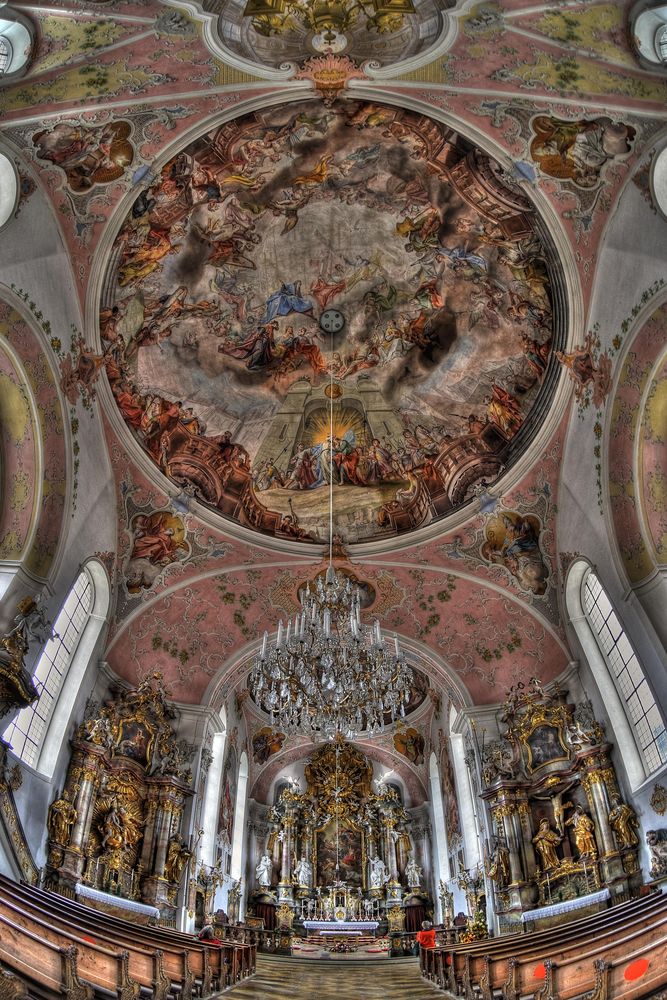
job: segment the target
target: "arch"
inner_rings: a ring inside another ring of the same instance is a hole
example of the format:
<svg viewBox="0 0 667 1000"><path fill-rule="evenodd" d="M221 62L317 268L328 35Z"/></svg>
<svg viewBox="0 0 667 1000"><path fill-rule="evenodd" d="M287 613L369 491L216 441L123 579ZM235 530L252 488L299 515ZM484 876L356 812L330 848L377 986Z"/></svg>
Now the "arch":
<svg viewBox="0 0 667 1000"><path fill-rule="evenodd" d="M664 722L633 647L603 586L590 563L580 558L573 563L568 574L565 591L568 613L601 696L631 788L636 789L647 776L667 762L667 735Z"/></svg>
<svg viewBox="0 0 667 1000"><path fill-rule="evenodd" d="M5 153L0 150L0 230L11 220L15 213L19 202L20 188L18 173L13 162ZM0 35L0 74L2 65L2 39Z"/></svg>
<svg viewBox="0 0 667 1000"><path fill-rule="evenodd" d="M34 47L35 35L35 29L32 23L27 17L10 7L3 7L0 19L0 86L17 80L26 73L30 63Z"/></svg>
<svg viewBox="0 0 667 1000"><path fill-rule="evenodd" d="M107 617L110 600L110 587L106 571L99 561L92 559L82 567L68 593L54 624L54 635L46 642L33 673L33 681L40 692L37 702L21 710L3 733L3 739L10 744L14 754L48 778L52 778L60 751L65 744L65 738L85 676L91 663Z"/></svg>
<svg viewBox="0 0 667 1000"><path fill-rule="evenodd" d="M647 68L667 70L667 3L650 3L645 0L641 0L631 11L629 21L629 35L634 46L639 63Z"/></svg>
<svg viewBox="0 0 667 1000"><path fill-rule="evenodd" d="M69 435L58 388L59 377L51 350L29 316L25 314L23 304L11 289L1 286L0 291L0 446L1 460L0 511L0 593L7 598L12 587L21 589L18 577L22 569L29 577L47 580L66 538L63 523L68 491L68 451Z"/></svg>

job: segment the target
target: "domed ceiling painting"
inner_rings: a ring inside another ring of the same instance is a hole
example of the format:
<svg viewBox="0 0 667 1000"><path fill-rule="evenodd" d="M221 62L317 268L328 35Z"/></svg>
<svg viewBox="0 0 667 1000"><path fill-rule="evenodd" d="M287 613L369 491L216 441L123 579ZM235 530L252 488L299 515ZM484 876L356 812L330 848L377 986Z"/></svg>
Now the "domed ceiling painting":
<svg viewBox="0 0 667 1000"><path fill-rule="evenodd" d="M132 434L167 478L225 517L278 538L324 541L328 533L329 484L333 482L334 530L345 543L382 539L428 524L469 500L481 483L493 481L514 460L541 418L554 380L546 377L559 326L552 311L552 287L559 273L533 206L493 160L442 124L404 109L347 101L332 106L306 101L259 111L220 126L175 156L136 200L115 241L101 309L101 333L114 362L106 366L116 404ZM333 449L329 444L330 409L333 404Z"/></svg>

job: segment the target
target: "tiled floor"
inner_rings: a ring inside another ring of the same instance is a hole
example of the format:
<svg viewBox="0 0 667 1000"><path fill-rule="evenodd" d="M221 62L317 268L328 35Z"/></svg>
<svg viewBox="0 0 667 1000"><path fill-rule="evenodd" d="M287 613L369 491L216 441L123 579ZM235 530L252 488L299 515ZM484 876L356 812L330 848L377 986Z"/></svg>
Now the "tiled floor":
<svg viewBox="0 0 667 1000"><path fill-rule="evenodd" d="M256 975L233 989L229 996L243 1000L443 1000L444 994L434 989L421 979L417 959L387 959L376 962L367 961L355 963L332 960L320 961L283 958L258 955Z"/></svg>

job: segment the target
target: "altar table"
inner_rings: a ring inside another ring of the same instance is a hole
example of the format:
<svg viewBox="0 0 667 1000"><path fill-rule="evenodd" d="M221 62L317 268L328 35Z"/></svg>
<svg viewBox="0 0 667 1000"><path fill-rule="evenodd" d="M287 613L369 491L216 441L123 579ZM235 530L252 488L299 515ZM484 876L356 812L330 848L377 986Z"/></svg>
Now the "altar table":
<svg viewBox="0 0 667 1000"><path fill-rule="evenodd" d="M321 934L326 932L339 934L342 932L351 932L355 931L359 934L374 934L379 924L379 921L343 921L331 920L327 921L315 920L305 920L304 926L308 932L320 933Z"/></svg>

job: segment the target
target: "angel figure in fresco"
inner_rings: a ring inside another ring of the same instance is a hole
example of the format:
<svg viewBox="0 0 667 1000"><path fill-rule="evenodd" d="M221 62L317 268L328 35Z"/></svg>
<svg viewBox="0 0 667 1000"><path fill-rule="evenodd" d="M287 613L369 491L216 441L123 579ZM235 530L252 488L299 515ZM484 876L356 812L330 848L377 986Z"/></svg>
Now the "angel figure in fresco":
<svg viewBox="0 0 667 1000"><path fill-rule="evenodd" d="M161 263L165 256L175 254L180 246L172 245L170 232L164 229L150 228L143 242L136 248L128 248L127 252L123 254L123 260L118 270L118 281L120 288L137 282L151 274Z"/></svg>
<svg viewBox="0 0 667 1000"><path fill-rule="evenodd" d="M594 188L600 183L603 167L610 161L625 157L630 152L636 133L634 128L621 122L615 122L605 116L590 120L582 119L571 121L545 115L538 115L531 124L535 137L530 144L530 154L544 172L550 176L565 180L571 180L579 187L586 189Z"/></svg>
<svg viewBox="0 0 667 1000"><path fill-rule="evenodd" d="M286 316L293 312L312 316L314 307L312 301L302 298L300 281L290 283L282 283L280 289L270 295L266 302L265 312L260 322L264 326L278 317Z"/></svg>
<svg viewBox="0 0 667 1000"><path fill-rule="evenodd" d="M489 420L504 431L510 437L514 436L523 423L523 419L519 402L511 393L494 383L492 387L491 395L487 395L484 399L487 409Z"/></svg>
<svg viewBox="0 0 667 1000"><path fill-rule="evenodd" d="M138 515L134 520L133 525L134 541L130 559L147 559L154 564L167 565L176 558L179 549L187 549L187 544L184 539L184 530L182 520L168 511L160 511L145 515Z"/></svg>

